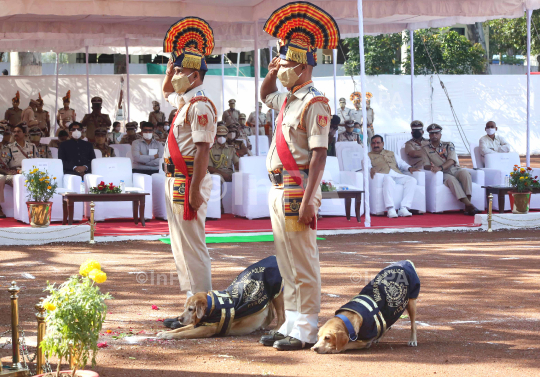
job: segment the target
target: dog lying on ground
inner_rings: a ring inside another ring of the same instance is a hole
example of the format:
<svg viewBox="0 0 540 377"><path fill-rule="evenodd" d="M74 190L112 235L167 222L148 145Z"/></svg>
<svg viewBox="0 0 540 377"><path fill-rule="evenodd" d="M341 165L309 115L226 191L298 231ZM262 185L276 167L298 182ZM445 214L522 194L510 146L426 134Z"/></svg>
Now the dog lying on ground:
<svg viewBox="0 0 540 377"><path fill-rule="evenodd" d="M411 333L408 346L417 346L416 321L416 302L420 289L420 281L416 272L414 264L410 261L401 261L393 264L380 271L372 281L362 289L362 291L349 302L336 311L336 315L322 326L318 333L318 341L311 349L319 354L338 353L346 350L368 348L379 342L392 325L399 319L403 312L407 309L411 323Z"/></svg>
<svg viewBox="0 0 540 377"><path fill-rule="evenodd" d="M285 320L284 304L282 291L283 285L275 255L264 259L249 267L236 277L229 287L223 291L200 292L187 299L184 311L178 318L183 327L159 333L157 337L163 339L190 339L232 335L237 336L246 335L256 330L268 327L274 318L274 310L276 311L277 323L277 328L281 327Z"/></svg>

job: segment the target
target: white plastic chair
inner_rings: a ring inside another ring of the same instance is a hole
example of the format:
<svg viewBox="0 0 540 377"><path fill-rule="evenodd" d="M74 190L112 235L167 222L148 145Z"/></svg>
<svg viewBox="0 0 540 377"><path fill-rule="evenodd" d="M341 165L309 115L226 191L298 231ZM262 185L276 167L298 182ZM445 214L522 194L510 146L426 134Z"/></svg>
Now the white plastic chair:
<svg viewBox="0 0 540 377"><path fill-rule="evenodd" d="M51 150L51 154L53 159L58 159L58 148L54 147L50 147L49 149Z"/></svg>
<svg viewBox="0 0 540 377"><path fill-rule="evenodd" d="M339 167L340 171L362 171L363 151L363 146L355 142L336 142L336 154L338 159Z"/></svg>
<svg viewBox="0 0 540 377"><path fill-rule="evenodd" d="M84 178L87 193L91 187L96 187L102 180L106 183L112 183L116 186L120 186L120 180L124 181L126 191L135 191L151 193L145 197L145 202L144 219L152 219L152 191L152 180L151 176L144 174L132 173L131 160L124 157L112 157L92 160L92 174L86 174ZM132 202L95 202L95 221L101 221L111 218L133 218ZM89 203L85 204L85 212L88 216L90 213Z"/></svg>
<svg viewBox="0 0 540 377"><path fill-rule="evenodd" d="M0 202L0 205L6 217L14 217L14 211L15 205L14 200L15 198L14 191L13 187L6 185L5 184L4 191L4 202Z"/></svg>
<svg viewBox="0 0 540 377"><path fill-rule="evenodd" d="M131 145L127 144L111 144L110 147L112 147L115 151L116 158L117 157L126 157L127 152L130 152L131 150Z"/></svg>
<svg viewBox="0 0 540 377"><path fill-rule="evenodd" d="M266 169L266 157L262 156L245 156L239 159L239 171L233 173L232 184L232 190L233 204L232 211L234 215L248 218L249 219L269 217L270 215L268 201L269 193L272 185L268 177L268 173Z"/></svg>
<svg viewBox="0 0 540 377"><path fill-rule="evenodd" d="M58 159L46 159L36 158L34 159L24 159L22 162L22 171L26 173L33 169L34 166L42 171L47 171L50 178L55 177L58 184L56 193L51 199L52 203L51 221L63 221L63 205L61 193L70 192L80 193L81 177L76 175L64 174L62 161ZM14 177L14 186L13 188L15 196L14 201L14 215L15 219L28 224L29 220L26 203L28 200L28 193L25 186L25 178L23 174L19 174ZM74 203L74 214L73 219L76 221L82 221L83 209L82 203Z"/></svg>
<svg viewBox="0 0 540 377"><path fill-rule="evenodd" d="M259 148L259 156L265 156L268 154L269 148L269 137L265 135L252 135L248 137L252 146L252 151L254 155L256 151L256 139L258 136Z"/></svg>
<svg viewBox="0 0 540 377"><path fill-rule="evenodd" d="M94 151L96 158L102 158L102 154L101 150L97 149L94 149Z"/></svg>

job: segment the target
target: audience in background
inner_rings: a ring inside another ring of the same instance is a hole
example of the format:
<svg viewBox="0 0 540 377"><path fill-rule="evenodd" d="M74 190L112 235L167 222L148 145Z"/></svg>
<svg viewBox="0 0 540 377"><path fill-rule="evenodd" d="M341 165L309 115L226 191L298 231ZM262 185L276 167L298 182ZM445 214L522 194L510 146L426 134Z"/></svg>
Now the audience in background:
<svg viewBox="0 0 540 377"><path fill-rule="evenodd" d="M340 117L337 115L333 115L331 119L329 133L328 142L328 146L327 155L330 156L336 156L336 146L335 148L336 140L336 135L339 127L340 121Z"/></svg>
<svg viewBox="0 0 540 377"><path fill-rule="evenodd" d="M132 163L133 173L140 173L150 175L159 172L159 164L164 152L164 147L162 143L154 139L154 127L152 123L148 122L141 122L142 139L134 140L131 145Z"/></svg>
<svg viewBox="0 0 540 377"><path fill-rule="evenodd" d="M61 130L58 134L58 139L52 140L49 143L49 147L59 148L59 145L63 142L69 139L69 135L68 131L64 130Z"/></svg>
<svg viewBox="0 0 540 377"><path fill-rule="evenodd" d="M103 128L95 130L95 142L93 143L93 147L101 152L103 158L110 157L116 157L114 149L107 144L107 129Z"/></svg>
<svg viewBox="0 0 540 377"><path fill-rule="evenodd" d="M42 131L40 127L36 125L31 127L29 131L29 138L30 142L34 144L36 148L36 154L35 158L52 158L52 154L50 149L48 145L41 143Z"/></svg>
<svg viewBox="0 0 540 377"><path fill-rule="evenodd" d="M82 128L81 124L77 122L74 122L69 125L70 139L65 141L60 144L58 154L58 158L62 160L64 173L69 174L78 175L82 177L86 174L91 172L91 161L96 158L93 146L87 141L81 140L82 132Z"/></svg>
<svg viewBox="0 0 540 377"><path fill-rule="evenodd" d="M421 121L415 120L410 124L412 138L405 143L405 152L407 155L409 164L415 168L419 169L423 169L423 156L422 147L429 144L429 140L424 138L423 135L424 135L423 124Z"/></svg>
<svg viewBox="0 0 540 377"><path fill-rule="evenodd" d="M485 128L486 134L479 139L480 152L483 160L486 154L497 153L510 153L510 147L508 143L500 136L495 134L497 130L496 123L493 121L488 121Z"/></svg>
<svg viewBox="0 0 540 377"><path fill-rule="evenodd" d="M115 121L112 126L112 131L108 133L107 137L108 143L109 144L120 144L120 142L124 134L124 133L121 132L121 123L117 121Z"/></svg>
<svg viewBox="0 0 540 377"><path fill-rule="evenodd" d="M0 150L10 142L11 136L11 130L8 124L4 121L0 121Z"/></svg>
<svg viewBox="0 0 540 377"><path fill-rule="evenodd" d="M138 126L137 122L130 122L126 124L126 134L122 136L120 143L121 144L127 144L131 145L134 141L142 138L142 136L137 134L137 130Z"/></svg>
<svg viewBox="0 0 540 377"><path fill-rule="evenodd" d="M357 134L353 132L354 128L354 122L349 120L345 122L345 132L339 133L337 141L340 142L348 141L355 142L359 142L358 134Z"/></svg>

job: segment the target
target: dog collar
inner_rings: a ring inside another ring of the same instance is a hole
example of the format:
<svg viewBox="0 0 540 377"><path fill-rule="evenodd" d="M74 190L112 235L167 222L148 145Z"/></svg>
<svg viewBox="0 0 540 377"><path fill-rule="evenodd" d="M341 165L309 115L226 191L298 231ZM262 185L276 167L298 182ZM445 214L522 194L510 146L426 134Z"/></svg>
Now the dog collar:
<svg viewBox="0 0 540 377"><path fill-rule="evenodd" d="M349 340L354 342L355 341L358 339L357 333L355 332L354 327L350 321L347 317L341 314L337 314L336 317L340 318L344 323L346 327L349 334Z"/></svg>
<svg viewBox="0 0 540 377"><path fill-rule="evenodd" d="M213 309L213 300L211 292L210 294L207 294L207 306L205 314L205 317L211 316L210 315Z"/></svg>

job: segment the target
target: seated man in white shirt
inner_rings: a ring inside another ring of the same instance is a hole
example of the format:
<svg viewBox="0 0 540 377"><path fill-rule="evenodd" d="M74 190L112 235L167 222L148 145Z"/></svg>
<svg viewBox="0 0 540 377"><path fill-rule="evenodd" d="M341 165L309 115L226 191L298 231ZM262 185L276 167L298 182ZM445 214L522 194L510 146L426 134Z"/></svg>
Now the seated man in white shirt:
<svg viewBox="0 0 540 377"><path fill-rule="evenodd" d="M154 139L154 127L152 123L148 122L141 122L141 131L143 138L133 141L131 146L132 158L132 163L133 173L138 173L150 175L159 172L159 160L163 157L164 149L163 144Z"/></svg>
<svg viewBox="0 0 540 377"><path fill-rule="evenodd" d="M420 169L413 168L402 160L400 157L395 155L393 151L384 150L384 142L382 136L378 135L374 135L371 140L371 147L372 151L368 153L370 173L372 180L376 173L384 174L383 185L383 198L385 206L387 209L387 216L390 218L413 216L409 211L412 203L417 184L416 179L403 173L407 171L411 173ZM394 205L393 194L396 184L403 185L403 198L401 202L401 207L397 214Z"/></svg>
<svg viewBox="0 0 540 377"><path fill-rule="evenodd" d="M479 141L480 152L483 160L486 154L497 153L510 153L510 147L508 143L500 136L495 134L497 130L496 123L493 121L487 121L485 129L487 135L482 136Z"/></svg>

